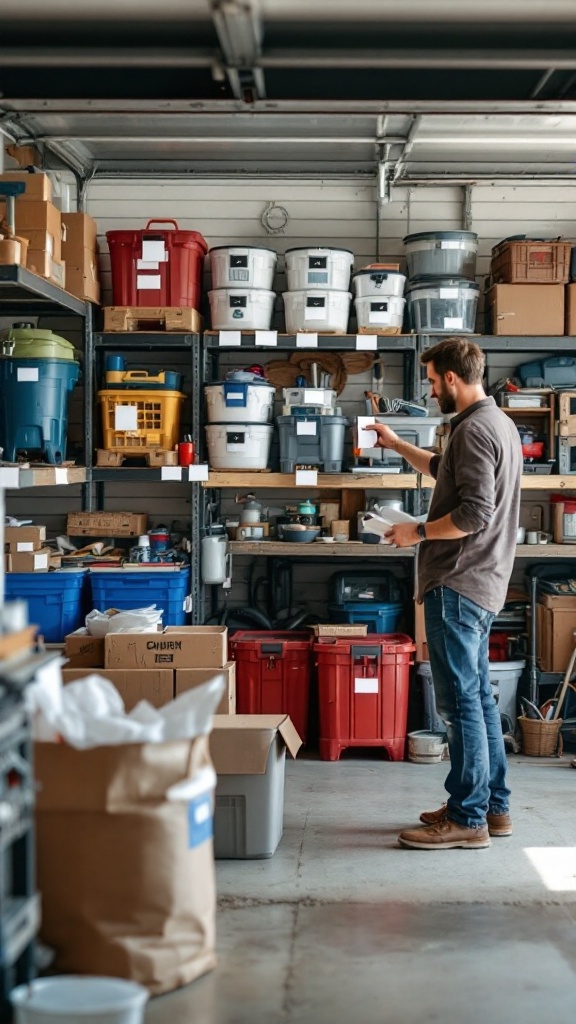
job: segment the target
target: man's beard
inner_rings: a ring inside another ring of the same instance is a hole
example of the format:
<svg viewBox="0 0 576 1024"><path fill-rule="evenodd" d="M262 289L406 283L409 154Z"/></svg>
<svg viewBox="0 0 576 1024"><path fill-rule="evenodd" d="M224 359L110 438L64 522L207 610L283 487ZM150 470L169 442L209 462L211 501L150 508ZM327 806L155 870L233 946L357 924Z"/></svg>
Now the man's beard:
<svg viewBox="0 0 576 1024"><path fill-rule="evenodd" d="M442 414L451 414L456 412L456 400L446 389L444 384L442 384L442 390L437 396L437 400Z"/></svg>

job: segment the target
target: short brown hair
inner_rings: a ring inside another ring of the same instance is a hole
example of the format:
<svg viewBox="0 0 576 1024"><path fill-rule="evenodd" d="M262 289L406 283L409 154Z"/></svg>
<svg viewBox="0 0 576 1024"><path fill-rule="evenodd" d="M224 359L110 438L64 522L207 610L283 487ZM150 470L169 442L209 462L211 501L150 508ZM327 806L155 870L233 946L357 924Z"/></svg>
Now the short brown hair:
<svg viewBox="0 0 576 1024"><path fill-rule="evenodd" d="M452 371L466 384L474 384L481 383L483 378L485 362L485 355L477 344L467 339L460 337L449 337L423 352L420 358L421 364L425 365L432 362L435 370L440 376L444 376L447 372Z"/></svg>

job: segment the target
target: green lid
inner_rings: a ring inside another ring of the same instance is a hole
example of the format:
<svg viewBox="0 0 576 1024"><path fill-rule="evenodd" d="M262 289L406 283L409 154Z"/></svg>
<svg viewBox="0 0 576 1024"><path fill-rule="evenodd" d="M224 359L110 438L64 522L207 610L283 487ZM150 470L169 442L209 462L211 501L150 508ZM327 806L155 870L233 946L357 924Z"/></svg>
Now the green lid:
<svg viewBox="0 0 576 1024"><path fill-rule="evenodd" d="M16 324L10 328L0 332L0 338L3 354L12 358L54 358L74 361L75 355L74 344L45 328L35 328L26 324Z"/></svg>

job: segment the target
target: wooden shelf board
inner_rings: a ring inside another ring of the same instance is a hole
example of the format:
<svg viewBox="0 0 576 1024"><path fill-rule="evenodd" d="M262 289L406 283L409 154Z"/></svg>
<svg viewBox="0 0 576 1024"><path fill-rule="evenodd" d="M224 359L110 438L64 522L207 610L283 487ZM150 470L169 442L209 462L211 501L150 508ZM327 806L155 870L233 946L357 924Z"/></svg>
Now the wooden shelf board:
<svg viewBox="0 0 576 1024"><path fill-rule="evenodd" d="M204 488L228 488L267 489L272 488L293 489L304 493L312 490L371 489L405 489L416 490L418 481L418 473L395 474L372 474L362 475L354 473L332 474L319 473L316 487L296 485L294 474L237 472L229 471L210 471L208 481L203 483Z"/></svg>
<svg viewBox="0 0 576 1024"><path fill-rule="evenodd" d="M343 542L337 542L333 544L321 543L315 541L308 543L294 543L271 540L269 541L232 541L229 548L233 554L254 556L319 557L328 558L353 556L363 558L414 557L415 547L399 549L390 545L376 544L366 544L359 541Z"/></svg>

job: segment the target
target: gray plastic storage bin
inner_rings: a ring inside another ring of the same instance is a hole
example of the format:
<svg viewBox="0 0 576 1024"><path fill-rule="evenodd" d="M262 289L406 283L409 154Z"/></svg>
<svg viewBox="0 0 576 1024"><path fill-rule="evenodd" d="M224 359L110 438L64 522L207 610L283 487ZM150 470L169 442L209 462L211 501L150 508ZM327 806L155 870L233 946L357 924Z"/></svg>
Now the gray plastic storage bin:
<svg viewBox="0 0 576 1024"><path fill-rule="evenodd" d="M436 333L451 334L460 334L473 333L475 329L476 315L479 293L479 287L475 282L459 279L438 278L411 282L407 289L407 304L411 329L417 333L430 334Z"/></svg>
<svg viewBox="0 0 576 1024"><path fill-rule="evenodd" d="M279 432L280 454L280 468L282 473L292 473L297 465L309 465L322 467L325 473L338 473L342 470L345 430L349 421L343 416L317 415L295 416L278 416L277 421Z"/></svg>
<svg viewBox="0 0 576 1024"><path fill-rule="evenodd" d="M475 232L461 231L437 231L411 234L403 239L406 250L408 274L411 279L423 276L458 276L474 279L476 270L476 259L478 247L478 236Z"/></svg>
<svg viewBox="0 0 576 1024"><path fill-rule="evenodd" d="M273 855L280 841L283 831L284 791L286 749L279 736L270 748L265 774L218 775L215 802L214 827L214 854L216 859L235 859L268 858Z"/></svg>
<svg viewBox="0 0 576 1024"><path fill-rule="evenodd" d="M442 733L446 733L446 727L443 720L436 711L435 696L432 673L429 661L419 662L416 670L417 676L420 681L422 688L424 712L424 720L423 725L424 729L433 732Z"/></svg>

